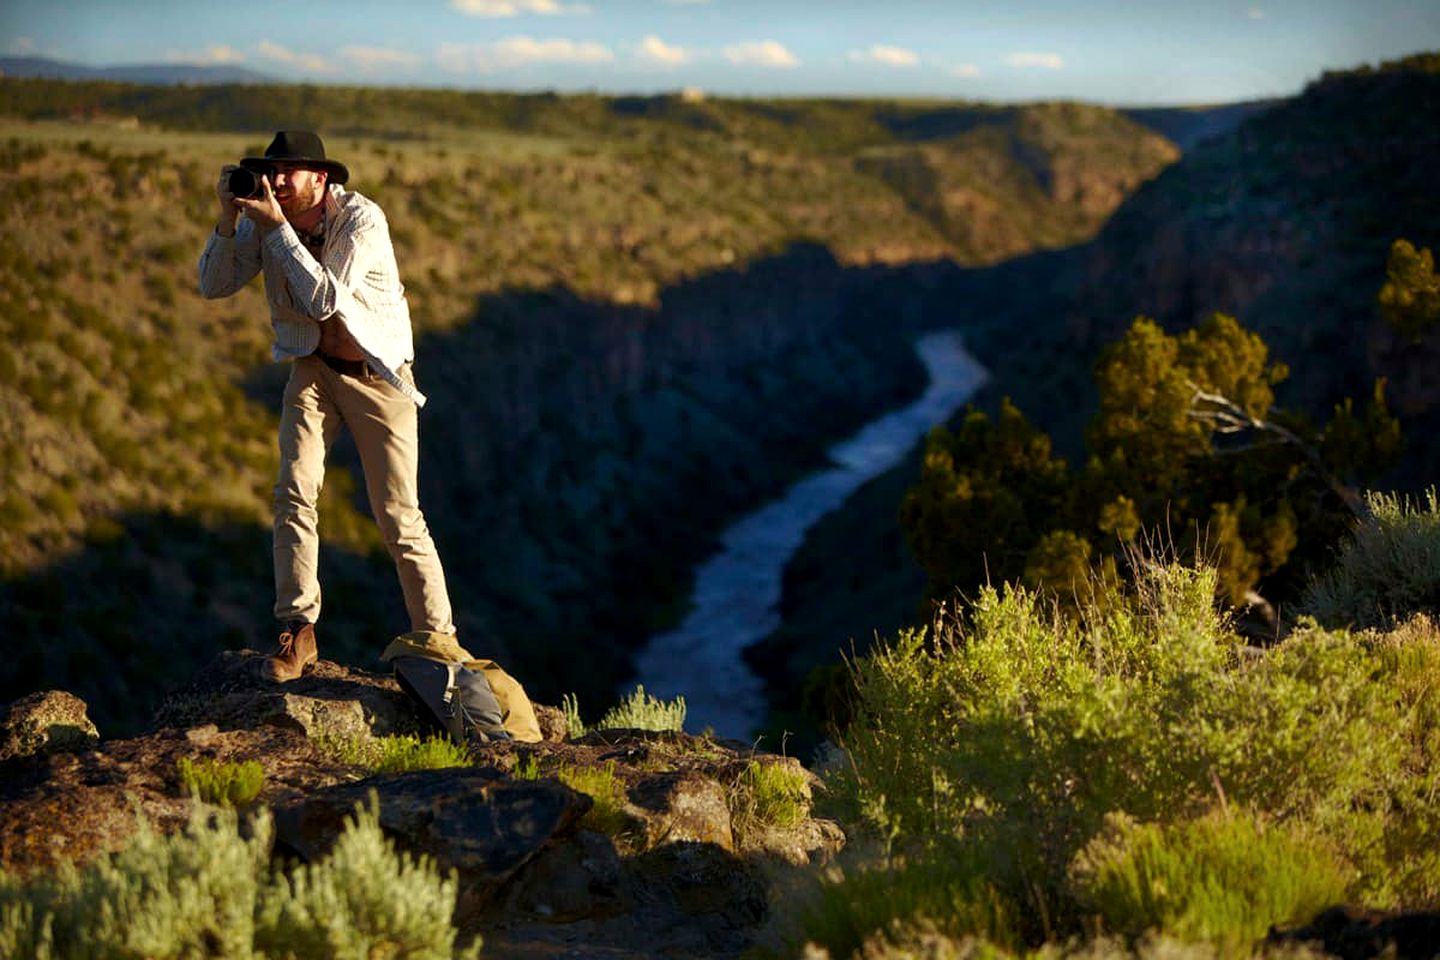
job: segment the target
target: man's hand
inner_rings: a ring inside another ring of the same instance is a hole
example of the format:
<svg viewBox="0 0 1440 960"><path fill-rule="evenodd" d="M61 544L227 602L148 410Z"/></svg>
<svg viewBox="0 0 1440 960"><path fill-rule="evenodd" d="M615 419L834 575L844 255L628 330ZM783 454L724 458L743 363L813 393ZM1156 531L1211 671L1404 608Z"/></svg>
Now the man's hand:
<svg viewBox="0 0 1440 960"><path fill-rule="evenodd" d="M261 196L255 199L235 198L234 202L255 225L262 236L267 235L285 222L285 215L274 195L269 176L265 175L261 179Z"/></svg>
<svg viewBox="0 0 1440 960"><path fill-rule="evenodd" d="M240 168L236 164L227 164L222 167L216 186L215 191L219 204L219 216L217 222L217 231L221 236L230 237L234 235L237 221L241 211L234 195L229 189L229 179L232 172Z"/></svg>

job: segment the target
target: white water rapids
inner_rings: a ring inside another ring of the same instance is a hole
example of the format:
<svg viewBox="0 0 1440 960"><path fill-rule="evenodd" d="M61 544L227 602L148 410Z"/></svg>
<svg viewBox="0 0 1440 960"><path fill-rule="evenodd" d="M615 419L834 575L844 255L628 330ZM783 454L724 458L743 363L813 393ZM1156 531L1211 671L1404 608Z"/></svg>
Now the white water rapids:
<svg viewBox="0 0 1440 960"><path fill-rule="evenodd" d="M722 550L698 569L690 614L676 630L652 638L637 660L637 680L648 694L667 699L683 694L687 704L686 729L696 732L711 726L717 735L747 740L764 719L766 703L762 681L749 670L741 651L778 629L783 571L810 528L868 481L897 464L932 427L942 423L974 394L988 376L983 367L965 350L958 331L943 331L924 336L915 347L929 374L930 384L921 398L905 408L884 415L829 451L834 467L801 479L781 497L735 523L721 536Z"/></svg>

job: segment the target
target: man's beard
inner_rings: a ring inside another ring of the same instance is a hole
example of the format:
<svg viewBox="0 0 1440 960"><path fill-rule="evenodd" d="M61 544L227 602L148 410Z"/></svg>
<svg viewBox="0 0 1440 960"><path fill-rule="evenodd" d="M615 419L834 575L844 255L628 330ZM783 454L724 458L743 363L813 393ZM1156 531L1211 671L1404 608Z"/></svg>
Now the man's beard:
<svg viewBox="0 0 1440 960"><path fill-rule="evenodd" d="M314 208L319 202L320 198L318 192L304 197L294 192L284 197L275 198L288 218L303 214Z"/></svg>

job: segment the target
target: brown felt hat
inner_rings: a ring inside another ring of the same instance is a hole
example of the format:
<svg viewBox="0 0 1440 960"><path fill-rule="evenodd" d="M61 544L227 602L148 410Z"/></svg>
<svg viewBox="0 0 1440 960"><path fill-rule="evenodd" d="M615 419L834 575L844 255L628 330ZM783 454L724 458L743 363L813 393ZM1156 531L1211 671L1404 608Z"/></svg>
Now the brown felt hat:
<svg viewBox="0 0 1440 960"><path fill-rule="evenodd" d="M327 171L329 175L328 182L342 184L349 180L349 172L346 166L338 161L327 159L322 139L313 131L278 131L262 157L247 157L240 161L240 166L262 173L267 172L274 163L281 162L300 164Z"/></svg>

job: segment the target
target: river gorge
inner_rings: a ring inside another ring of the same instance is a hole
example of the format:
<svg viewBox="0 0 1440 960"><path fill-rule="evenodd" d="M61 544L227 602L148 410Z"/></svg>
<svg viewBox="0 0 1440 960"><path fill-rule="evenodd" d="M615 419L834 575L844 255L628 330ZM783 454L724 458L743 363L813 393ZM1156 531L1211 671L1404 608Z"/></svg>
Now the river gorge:
<svg viewBox="0 0 1440 960"><path fill-rule="evenodd" d="M741 655L745 648L763 639L780 625L779 607L784 569L812 526L867 482L897 464L932 427L943 423L986 382L987 372L966 350L958 330L942 330L920 338L914 347L931 381L922 396L908 406L883 415L828 451L833 467L803 478L781 496L731 525L721 536L722 549L697 569L689 614L676 629L653 637L637 658L637 680L647 693L664 699L685 696L688 729L712 728L718 735L746 739L763 722L766 702L762 681L751 671Z"/></svg>

